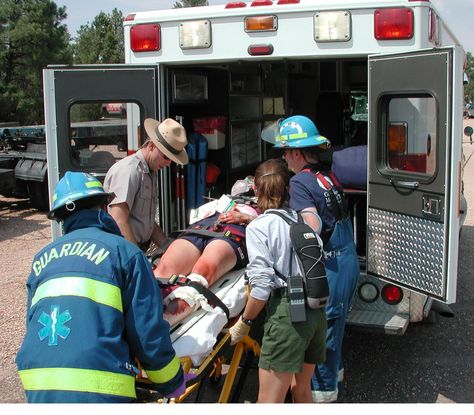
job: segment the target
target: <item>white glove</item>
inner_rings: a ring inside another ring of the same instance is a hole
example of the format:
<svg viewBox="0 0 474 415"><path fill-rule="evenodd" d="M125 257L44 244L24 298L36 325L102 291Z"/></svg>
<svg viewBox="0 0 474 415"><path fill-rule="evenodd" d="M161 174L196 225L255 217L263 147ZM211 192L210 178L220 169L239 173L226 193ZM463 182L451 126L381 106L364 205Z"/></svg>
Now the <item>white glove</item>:
<svg viewBox="0 0 474 415"><path fill-rule="evenodd" d="M229 329L229 332L231 336L231 345L234 345L242 340L245 336L249 334L250 330L250 326L243 322L241 318L239 318L237 322Z"/></svg>

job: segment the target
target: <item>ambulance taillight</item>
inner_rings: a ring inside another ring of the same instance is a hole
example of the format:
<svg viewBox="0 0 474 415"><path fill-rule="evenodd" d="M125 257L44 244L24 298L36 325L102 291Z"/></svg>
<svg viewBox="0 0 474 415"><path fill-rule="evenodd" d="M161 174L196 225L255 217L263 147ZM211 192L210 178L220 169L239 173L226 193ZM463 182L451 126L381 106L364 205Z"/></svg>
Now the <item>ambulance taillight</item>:
<svg viewBox="0 0 474 415"><path fill-rule="evenodd" d="M131 48L133 52L145 52L156 51L160 50L160 25L155 23L148 24L140 24L132 26L130 30L130 40Z"/></svg>
<svg viewBox="0 0 474 415"><path fill-rule="evenodd" d="M414 27L414 17L412 9L408 8L386 8L384 9L377 9L374 13L374 35L377 40L388 40L411 39L414 33L413 29Z"/></svg>
<svg viewBox="0 0 474 415"><path fill-rule="evenodd" d="M387 284L382 288L381 295L382 299L387 303L391 305L395 305L400 303L402 301L403 297L403 292L401 288L397 286L391 284Z"/></svg>

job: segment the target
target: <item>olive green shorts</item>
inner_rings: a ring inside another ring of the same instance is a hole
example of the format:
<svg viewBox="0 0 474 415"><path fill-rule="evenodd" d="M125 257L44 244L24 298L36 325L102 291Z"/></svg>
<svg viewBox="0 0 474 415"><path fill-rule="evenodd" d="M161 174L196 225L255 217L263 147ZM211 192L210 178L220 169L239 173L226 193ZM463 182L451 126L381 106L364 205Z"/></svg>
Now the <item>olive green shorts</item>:
<svg viewBox="0 0 474 415"><path fill-rule="evenodd" d="M271 296L267 305L267 316L264 326L264 331L259 362L259 367L266 370L272 370L277 372L298 373L302 371L303 363L315 364L324 362L326 357L326 337L327 325L324 309L310 309L306 306L306 322L292 323L290 319L289 303L285 293L281 296Z"/></svg>

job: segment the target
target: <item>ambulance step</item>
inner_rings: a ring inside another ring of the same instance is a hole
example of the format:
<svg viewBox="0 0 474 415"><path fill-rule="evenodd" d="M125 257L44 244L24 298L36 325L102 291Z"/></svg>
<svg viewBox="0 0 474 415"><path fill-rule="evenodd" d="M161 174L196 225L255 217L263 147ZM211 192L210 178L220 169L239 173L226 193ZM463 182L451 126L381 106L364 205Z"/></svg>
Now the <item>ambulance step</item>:
<svg viewBox="0 0 474 415"><path fill-rule="evenodd" d="M347 321L347 325L355 326L373 331L383 330L386 334L399 335L403 335L405 332L409 322L409 316L402 314L396 314L383 312L365 311L352 310L349 314Z"/></svg>

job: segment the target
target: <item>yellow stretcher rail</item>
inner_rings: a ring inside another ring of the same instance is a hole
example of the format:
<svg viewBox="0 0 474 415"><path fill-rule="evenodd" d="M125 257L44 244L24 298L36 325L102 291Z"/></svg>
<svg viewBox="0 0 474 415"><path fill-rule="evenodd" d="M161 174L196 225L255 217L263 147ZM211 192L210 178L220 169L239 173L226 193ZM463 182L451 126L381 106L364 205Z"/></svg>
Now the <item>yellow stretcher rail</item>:
<svg viewBox="0 0 474 415"><path fill-rule="evenodd" d="M230 342L230 335L227 331L214 347L211 352L199 366L198 368L193 368L192 360L188 357L181 358L181 362L185 373L192 373L196 375L196 378L190 381L192 383L180 397L171 400L163 399L159 399L158 402L167 403L179 403L185 401L187 397L197 390L201 383L205 380L204 375L209 371L210 365L215 365L214 370L211 371L211 375L214 373L220 374L221 370L222 362L219 357L223 352L224 347ZM256 358L260 355L260 347L258 343L249 336L245 336L241 341L234 346L233 354L229 366L217 403L228 403L230 394L235 380L242 356L244 352L251 351ZM137 379L137 386L147 388L151 383L146 377L140 376Z"/></svg>

